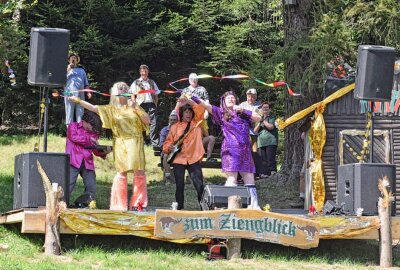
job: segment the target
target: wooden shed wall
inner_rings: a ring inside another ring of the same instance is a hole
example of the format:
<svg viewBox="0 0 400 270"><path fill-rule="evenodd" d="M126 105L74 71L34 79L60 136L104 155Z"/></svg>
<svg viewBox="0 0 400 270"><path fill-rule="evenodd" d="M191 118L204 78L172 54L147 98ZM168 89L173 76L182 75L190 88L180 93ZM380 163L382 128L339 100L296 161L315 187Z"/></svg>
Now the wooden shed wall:
<svg viewBox="0 0 400 270"><path fill-rule="evenodd" d="M325 107L324 117L327 135L323 155L323 161L326 192L326 200L336 200L337 170L339 163L339 153L338 149L339 137L339 131L347 129L353 129L364 130L366 122L366 115L360 113L361 106L360 101L353 98L353 93L351 92L340 99L332 102ZM396 166L396 213L400 216L400 117L397 112L391 115L376 115L374 118L374 129L390 130L391 138L392 161Z"/></svg>

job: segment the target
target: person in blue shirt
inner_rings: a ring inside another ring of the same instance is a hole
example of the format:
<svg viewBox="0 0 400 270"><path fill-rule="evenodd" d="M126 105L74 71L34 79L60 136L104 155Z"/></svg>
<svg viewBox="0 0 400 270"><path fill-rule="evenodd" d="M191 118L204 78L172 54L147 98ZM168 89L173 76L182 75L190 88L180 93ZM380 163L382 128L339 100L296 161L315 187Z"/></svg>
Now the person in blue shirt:
<svg viewBox="0 0 400 270"><path fill-rule="evenodd" d="M160 133L159 145L162 149L162 147L168 135L171 126L178 122L178 116L175 110L174 110L170 113L169 120L169 124L162 129ZM169 183L175 183L175 180L174 175L171 169L171 165L167 162L167 155L165 155L162 151L161 154L161 161L163 166L165 182L168 184Z"/></svg>
<svg viewBox="0 0 400 270"><path fill-rule="evenodd" d="M80 59L77 54L73 53L69 55L68 60L69 63L67 67L67 81L64 90L65 95L64 99L65 107L66 125L68 126L72 122L74 122L74 114L77 122L81 122L84 111L83 107L68 100L68 96L78 96L81 100L85 100L85 92L78 92L89 87L87 76L85 70L79 65ZM88 98L90 98L92 94L88 93Z"/></svg>

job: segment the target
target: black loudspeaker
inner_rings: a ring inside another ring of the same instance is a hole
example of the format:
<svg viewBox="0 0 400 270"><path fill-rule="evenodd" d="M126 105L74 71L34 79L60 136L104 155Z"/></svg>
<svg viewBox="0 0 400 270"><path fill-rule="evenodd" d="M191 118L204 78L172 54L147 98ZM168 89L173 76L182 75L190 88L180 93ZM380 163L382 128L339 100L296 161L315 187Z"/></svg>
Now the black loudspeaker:
<svg viewBox="0 0 400 270"><path fill-rule="evenodd" d="M246 208L251 203L251 199L250 194L247 188L242 186L231 187L227 186L213 185L206 185L203 194L202 199L200 203L202 210L213 210L215 207L220 208L228 208L228 197L236 195L241 197L242 201L242 208Z"/></svg>
<svg viewBox="0 0 400 270"><path fill-rule="evenodd" d="M395 165L391 164L371 163L356 163L352 164L340 165L338 169L337 204L342 207L342 210L351 214L356 214L357 208L363 208L363 215L378 215L378 209L377 205L380 194L378 187L378 179L386 175L389 179L390 185L392 191L396 191L396 170ZM392 215L395 215L396 210L395 203L393 201L392 210Z"/></svg>
<svg viewBox="0 0 400 270"><path fill-rule="evenodd" d="M66 82L67 66L68 50L70 33L69 30L54 28L31 28L28 76L28 84L36 86L53 87L59 87L64 86Z"/></svg>
<svg viewBox="0 0 400 270"><path fill-rule="evenodd" d="M63 200L69 205L69 184L70 172L69 155L64 153L50 153L32 152L30 153L25 153L15 156L14 179L13 209L26 208L32 208L40 206L45 206L46 202L44 189L41 176L40 175L37 168L37 160L38 160L52 183L58 183L63 188L64 194Z"/></svg>
<svg viewBox="0 0 400 270"><path fill-rule="evenodd" d="M380 101L390 101L391 97L393 82L394 65L396 52L394 48L381 46L367 45L361 45L358 47L357 66L357 73L355 82L356 86L354 93L354 98L363 100Z"/></svg>

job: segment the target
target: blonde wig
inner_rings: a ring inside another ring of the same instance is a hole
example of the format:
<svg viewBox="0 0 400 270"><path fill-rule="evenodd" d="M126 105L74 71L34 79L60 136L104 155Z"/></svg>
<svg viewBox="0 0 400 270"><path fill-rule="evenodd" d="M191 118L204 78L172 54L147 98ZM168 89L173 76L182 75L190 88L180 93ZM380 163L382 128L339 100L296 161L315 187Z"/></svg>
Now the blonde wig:
<svg viewBox="0 0 400 270"><path fill-rule="evenodd" d="M112 105L117 106L121 106L120 102L119 101L119 94L128 93L129 89L129 86L124 82L116 82L118 83L114 83L114 84L110 90L110 95L111 95L109 104Z"/></svg>

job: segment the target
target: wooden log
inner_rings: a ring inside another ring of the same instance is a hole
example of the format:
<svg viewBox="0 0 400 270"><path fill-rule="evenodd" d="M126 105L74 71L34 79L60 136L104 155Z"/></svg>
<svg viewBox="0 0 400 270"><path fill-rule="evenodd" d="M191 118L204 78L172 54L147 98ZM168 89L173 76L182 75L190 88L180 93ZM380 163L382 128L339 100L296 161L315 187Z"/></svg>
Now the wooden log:
<svg viewBox="0 0 400 270"><path fill-rule="evenodd" d="M382 177L384 178L378 180L378 189L380 190L382 197L379 197L378 204L378 212L380 223L380 267L392 267L392 241L391 218L391 203L393 199L392 193L390 191L390 185L387 176Z"/></svg>
<svg viewBox="0 0 400 270"><path fill-rule="evenodd" d="M46 198L46 214L45 237L45 242L44 247L45 255L60 255L61 253L60 235L59 228L60 223L59 216L60 211L63 206L60 202L63 195L63 189L55 183L52 185L48 177L42 167L39 161L37 161L37 165L39 173L41 176L44 187Z"/></svg>
<svg viewBox="0 0 400 270"><path fill-rule="evenodd" d="M230 238L232 239L228 239L227 244L228 250L227 259L229 260L239 258L241 258L241 239L239 238ZM228 209L236 209L241 208L242 203L241 200L242 200L240 196L231 196L229 197L228 198Z"/></svg>

